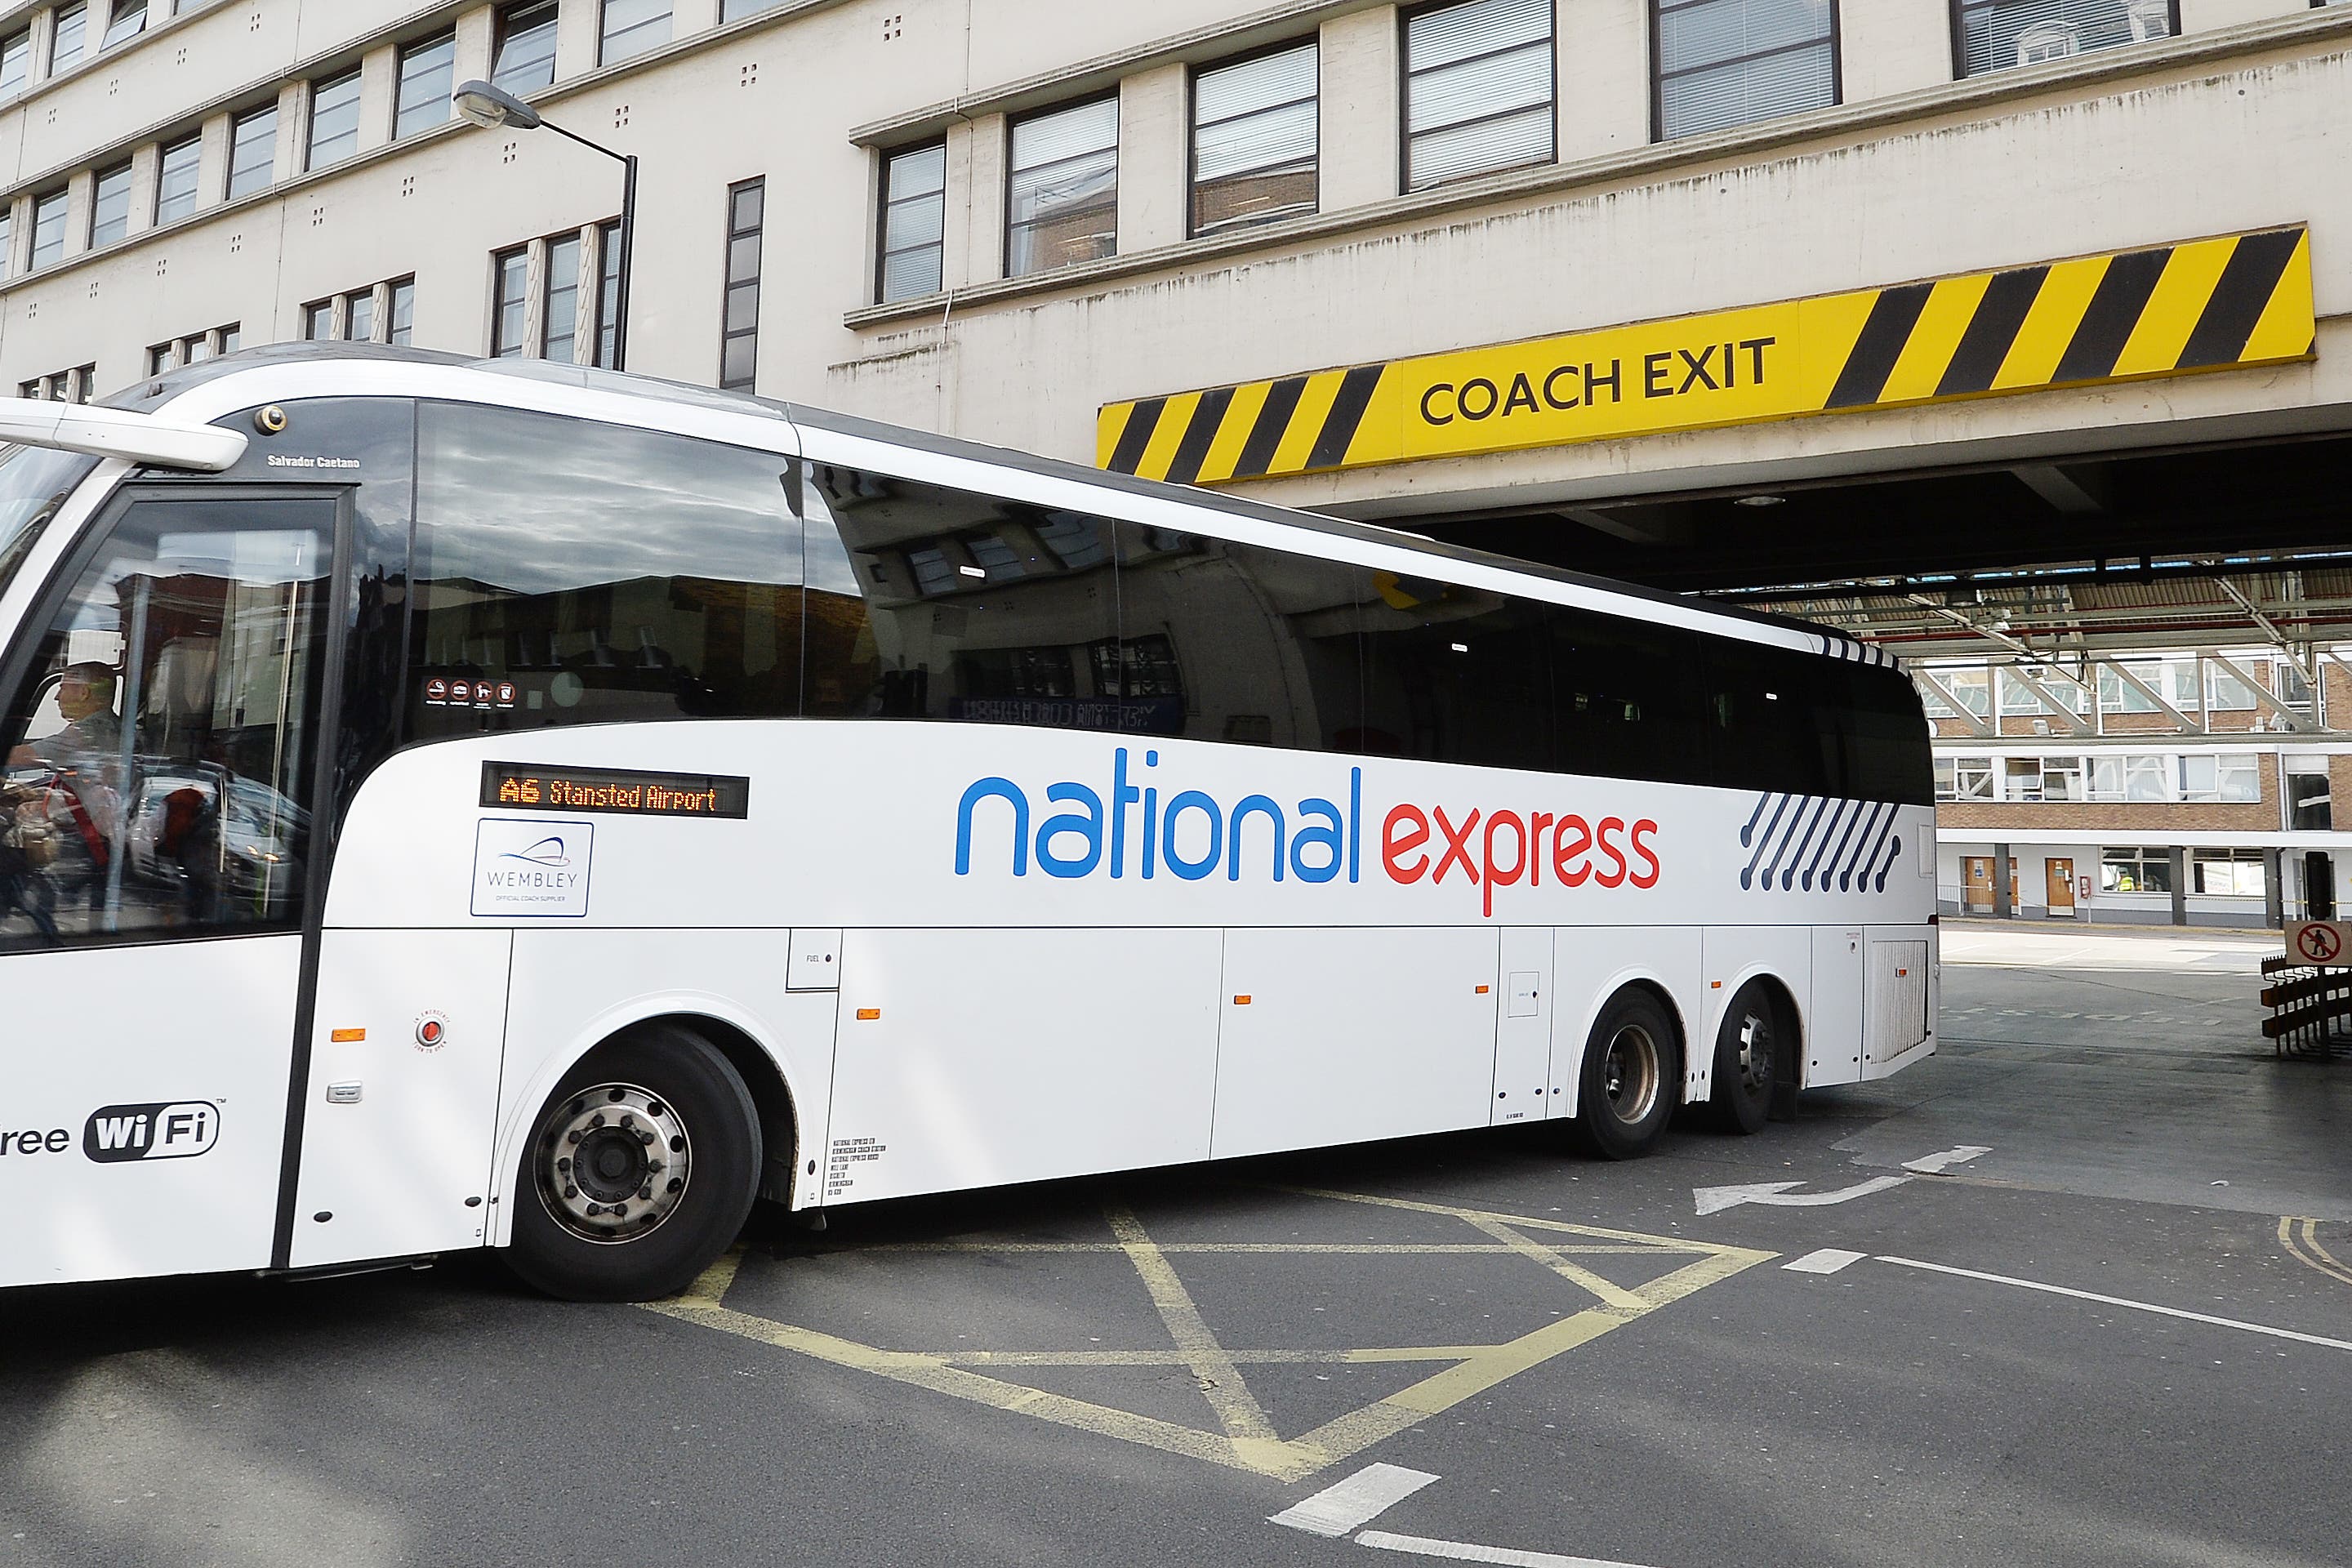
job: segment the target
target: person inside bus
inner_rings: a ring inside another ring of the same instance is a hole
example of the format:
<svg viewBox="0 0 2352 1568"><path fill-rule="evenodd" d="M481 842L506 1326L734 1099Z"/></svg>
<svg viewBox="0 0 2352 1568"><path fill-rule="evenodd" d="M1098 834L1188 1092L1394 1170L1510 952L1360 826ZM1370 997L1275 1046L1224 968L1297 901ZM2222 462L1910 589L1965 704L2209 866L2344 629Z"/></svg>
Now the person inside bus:
<svg viewBox="0 0 2352 1568"><path fill-rule="evenodd" d="M71 827L86 844L93 859L102 867L106 858L105 843L113 837L121 819L122 724L112 707L117 681L113 669L101 662L89 661L67 666L56 692L58 710L67 723L51 734L20 743L8 752L9 767L40 766L58 774L69 795L63 805Z"/></svg>

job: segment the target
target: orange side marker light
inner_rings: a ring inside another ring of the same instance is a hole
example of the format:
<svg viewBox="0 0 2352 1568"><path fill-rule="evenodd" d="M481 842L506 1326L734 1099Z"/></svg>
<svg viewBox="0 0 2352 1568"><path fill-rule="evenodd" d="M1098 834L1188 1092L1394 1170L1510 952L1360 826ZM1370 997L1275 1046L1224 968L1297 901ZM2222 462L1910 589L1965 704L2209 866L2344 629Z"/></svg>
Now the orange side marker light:
<svg viewBox="0 0 2352 1568"><path fill-rule="evenodd" d="M1251 1005L1252 997L1249 994L1234 995L1234 1005L1244 1006Z"/></svg>
<svg viewBox="0 0 2352 1568"><path fill-rule="evenodd" d="M858 1021L877 1021L881 1015L880 1008L856 1008L856 1016Z"/></svg>
<svg viewBox="0 0 2352 1568"><path fill-rule="evenodd" d="M1490 994L1491 987L1486 984L1479 984L1475 988L1477 994Z"/></svg>
<svg viewBox="0 0 2352 1568"><path fill-rule="evenodd" d="M335 1028L331 1031L331 1043L354 1043L365 1041L366 1032L364 1027Z"/></svg>

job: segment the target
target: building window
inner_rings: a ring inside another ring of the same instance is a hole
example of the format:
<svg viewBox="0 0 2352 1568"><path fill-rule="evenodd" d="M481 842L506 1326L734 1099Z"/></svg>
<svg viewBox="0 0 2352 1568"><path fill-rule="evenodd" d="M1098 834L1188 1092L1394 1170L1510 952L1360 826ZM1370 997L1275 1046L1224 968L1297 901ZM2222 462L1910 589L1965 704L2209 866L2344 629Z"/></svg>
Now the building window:
<svg viewBox="0 0 2352 1568"><path fill-rule="evenodd" d="M201 138L194 136L163 147L160 157L154 221L159 225L193 214L197 205L201 153Z"/></svg>
<svg viewBox="0 0 2352 1568"><path fill-rule="evenodd" d="M2109 892L2170 892L2172 885L2170 851L2161 847L2105 848L2101 855L2100 889Z"/></svg>
<svg viewBox="0 0 2352 1568"><path fill-rule="evenodd" d="M577 233L555 237L547 242L541 315L542 327L540 357L560 363L577 363L582 250Z"/></svg>
<svg viewBox="0 0 2352 1568"><path fill-rule="evenodd" d="M160 375L171 370L174 364L174 345L172 342L151 346L147 352L147 374L151 376Z"/></svg>
<svg viewBox="0 0 2352 1568"><path fill-rule="evenodd" d="M394 129L394 137L404 137L447 121L451 113L451 98L454 88L454 34L447 34L404 49L400 55Z"/></svg>
<svg viewBox="0 0 2352 1568"><path fill-rule="evenodd" d="M13 209L0 205L0 278L7 278L14 270L14 237Z"/></svg>
<svg viewBox="0 0 2352 1568"><path fill-rule="evenodd" d="M2179 31L2177 0L1956 0L1960 75L1974 76L2018 66L2035 64L2091 51L2174 36Z"/></svg>
<svg viewBox="0 0 2352 1568"><path fill-rule="evenodd" d="M494 306L491 353L494 357L520 357L524 354L528 301L529 249L526 246L494 256Z"/></svg>
<svg viewBox="0 0 2352 1568"><path fill-rule="evenodd" d="M2259 705L2253 688L2218 665L2207 665L2206 669L2206 701L2210 710L2243 710L2255 709Z"/></svg>
<svg viewBox="0 0 2352 1568"><path fill-rule="evenodd" d="M939 292L943 286L943 239L946 151L944 142L884 155L881 223L878 250L877 298L884 303Z"/></svg>
<svg viewBox="0 0 2352 1568"><path fill-rule="evenodd" d="M1552 0L1470 0L1412 13L1405 26L1405 189L1419 190L1459 179L1549 161L1555 149Z"/></svg>
<svg viewBox="0 0 2352 1568"><path fill-rule="evenodd" d="M599 226L598 336L593 363L602 368L615 369L618 351L621 268L619 226L616 221Z"/></svg>
<svg viewBox="0 0 2352 1568"><path fill-rule="evenodd" d="M1012 126L1009 188L1007 274L1019 277L1117 254L1118 99L1112 96L1015 121Z"/></svg>
<svg viewBox="0 0 2352 1568"><path fill-rule="evenodd" d="M1839 101L1834 0L1653 0L1654 87L1654 114L1658 138L1667 140L1833 105Z"/></svg>
<svg viewBox="0 0 2352 1568"><path fill-rule="evenodd" d="M352 294L345 299L343 340L355 342L370 342L375 339L375 291L372 289Z"/></svg>
<svg viewBox="0 0 2352 1568"><path fill-rule="evenodd" d="M599 64L609 65L631 58L667 43L671 37L672 0L604 0Z"/></svg>
<svg viewBox="0 0 2352 1568"><path fill-rule="evenodd" d="M2189 753L2179 757L2179 799L2198 803L2252 803L2260 801L2260 757L2251 753Z"/></svg>
<svg viewBox="0 0 2352 1568"><path fill-rule="evenodd" d="M1196 72L1192 82L1191 230L1197 236L1315 212L1318 203L1318 45L1310 42Z"/></svg>
<svg viewBox="0 0 2352 1568"><path fill-rule="evenodd" d="M12 94L22 90L28 81L30 70L31 36L29 30L16 33L0 42L0 94Z"/></svg>
<svg viewBox="0 0 2352 1568"><path fill-rule="evenodd" d="M413 277L394 281L388 285L388 316L386 342L396 346L409 346L412 341L415 298L415 281Z"/></svg>
<svg viewBox="0 0 2352 1568"><path fill-rule="evenodd" d="M94 178L89 243L92 249L117 242L127 235L131 196L131 164L127 161L110 169L100 171Z"/></svg>
<svg viewBox="0 0 2352 1568"><path fill-rule="evenodd" d="M34 270L57 262L64 258L69 193L60 189L36 198L34 205L30 267Z"/></svg>
<svg viewBox="0 0 2352 1568"><path fill-rule="evenodd" d="M558 7L557 0L531 0L505 7L497 15L492 83L509 92L524 94L551 85L554 79Z"/></svg>
<svg viewBox="0 0 2352 1568"><path fill-rule="evenodd" d="M118 46L136 37L145 29L149 0L112 0L109 22L100 44L102 49Z"/></svg>
<svg viewBox="0 0 2352 1568"><path fill-rule="evenodd" d="M92 363L56 373L20 384L19 395L26 398L83 404L90 402L93 398L96 366Z"/></svg>
<svg viewBox="0 0 2352 1568"><path fill-rule="evenodd" d="M329 341L334 337L333 322L336 302L332 299L305 305L302 314L302 336L305 341Z"/></svg>
<svg viewBox="0 0 2352 1568"><path fill-rule="evenodd" d="M87 13L85 5L76 4L55 12L54 29L50 69L52 75L64 71L79 61L84 54L87 26Z"/></svg>
<svg viewBox="0 0 2352 1568"><path fill-rule="evenodd" d="M2200 894L2255 898L2264 897L2266 881L2263 851L2256 849L2197 849L2189 851L2190 891Z"/></svg>
<svg viewBox="0 0 2352 1568"><path fill-rule="evenodd" d="M2155 713L2158 710L2156 702L2136 687L2123 679L2119 671L2122 667L2102 664L2095 674L2101 710L2107 713L2134 714ZM2160 689L2160 672L2157 666L2130 666L2129 674L2152 691Z"/></svg>
<svg viewBox="0 0 2352 1568"><path fill-rule="evenodd" d="M320 169L348 157L357 151L359 142L361 73L355 69L346 75L313 85L307 167Z"/></svg>
<svg viewBox="0 0 2352 1568"><path fill-rule="evenodd" d="M775 8L782 0L722 0L720 20L722 24L751 16Z"/></svg>
<svg viewBox="0 0 2352 1568"><path fill-rule="evenodd" d="M2331 831L2332 826L2331 780L2323 762L2317 764L2320 771L2289 771L2288 777L2289 828L2299 831Z"/></svg>
<svg viewBox="0 0 2352 1568"><path fill-rule="evenodd" d="M268 187L273 177L274 145L277 131L278 107L273 103L236 118L233 122L226 193L231 199Z"/></svg>
<svg viewBox="0 0 2352 1568"><path fill-rule="evenodd" d="M755 380L761 266L764 180L753 180L730 186L726 283L719 381L722 389L751 389Z"/></svg>
<svg viewBox="0 0 2352 1568"><path fill-rule="evenodd" d="M1952 759L1953 779L1951 799L1963 802L1989 802L1994 799L1992 760L1988 756L1960 756Z"/></svg>

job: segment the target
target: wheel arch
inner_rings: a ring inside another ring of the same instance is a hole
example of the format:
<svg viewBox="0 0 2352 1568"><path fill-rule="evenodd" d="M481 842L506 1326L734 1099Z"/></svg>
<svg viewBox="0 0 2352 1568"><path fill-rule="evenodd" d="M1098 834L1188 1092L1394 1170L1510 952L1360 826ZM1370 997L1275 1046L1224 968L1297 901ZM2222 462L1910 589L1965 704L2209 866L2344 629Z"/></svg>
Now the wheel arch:
<svg viewBox="0 0 2352 1568"><path fill-rule="evenodd" d="M764 1161L760 1185L761 1196L789 1204L803 1142L800 1110L808 1102L793 1083L785 1058L759 1020L720 998L699 994L642 996L602 1013L581 1027L562 1048L548 1053L504 1106L489 1180L498 1215L487 1241L502 1247L511 1240L515 1185L522 1151L540 1111L562 1080L593 1051L634 1029L654 1023L672 1024L695 1031L730 1062L750 1091L761 1126Z"/></svg>
<svg viewBox="0 0 2352 1568"><path fill-rule="evenodd" d="M1634 966L1617 971L1595 986L1570 1044L1574 1055L1570 1072L1555 1075L1554 1080L1564 1091L1560 1097L1565 1103L1552 1115L1570 1119L1580 1114L1582 1079L1594 1028L1602 1014L1625 990L1638 990L1654 997L1664 1010L1675 1031L1675 1046L1681 1059L1684 1082L1688 1085L1692 1032L1685 1008L1664 977L1650 968Z"/></svg>
<svg viewBox="0 0 2352 1568"><path fill-rule="evenodd" d="M1792 1089L1802 1086L1809 1022L1790 982L1767 962L1758 962L1740 970L1723 983L1723 1005L1714 1018L1707 1037L1707 1101L1713 1099L1712 1066L1715 1040L1730 1015L1731 1004L1750 984L1759 985L1778 1012L1788 1039L1781 1054L1781 1085Z"/></svg>

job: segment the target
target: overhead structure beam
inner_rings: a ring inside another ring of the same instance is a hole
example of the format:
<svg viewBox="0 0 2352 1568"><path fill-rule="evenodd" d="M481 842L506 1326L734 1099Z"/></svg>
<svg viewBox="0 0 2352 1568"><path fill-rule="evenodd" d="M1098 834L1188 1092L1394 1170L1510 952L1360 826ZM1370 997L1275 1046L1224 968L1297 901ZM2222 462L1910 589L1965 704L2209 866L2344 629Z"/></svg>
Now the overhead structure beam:
<svg viewBox="0 0 2352 1568"><path fill-rule="evenodd" d="M2286 638L2274 623L2253 601L2233 584L2223 578L2216 577L2210 580L2250 617L2278 647L2292 654L2294 650Z"/></svg>
<svg viewBox="0 0 2352 1568"><path fill-rule="evenodd" d="M2298 714L2256 680L2252 675L2224 655L2215 650L2200 650L2200 672L2203 664L2209 662L2219 667L2250 690L2260 707L2298 732L2307 732L2314 727L2307 719Z"/></svg>
<svg viewBox="0 0 2352 1568"><path fill-rule="evenodd" d="M2089 695L2094 713L2097 712L2097 697L2095 689L2015 637L1979 623L1964 614L1920 595L1910 595L1911 602L2013 652L2022 663L2056 677ZM2052 712L2065 721L2076 736L2093 733L2095 725L2048 689L2042 681L2027 679L2023 685ZM2000 712L1997 691L1991 705L1997 717Z"/></svg>
<svg viewBox="0 0 2352 1568"><path fill-rule="evenodd" d="M2101 479L2079 473L2054 464L2016 466L2011 472L2055 510L2072 517L2101 513L2109 510L2108 489Z"/></svg>
<svg viewBox="0 0 2352 1568"><path fill-rule="evenodd" d="M1916 682L1951 710L1968 728L1975 739L1991 739L1995 733L1992 725L1968 708L1944 681L1924 668L1914 667L1909 671Z"/></svg>

